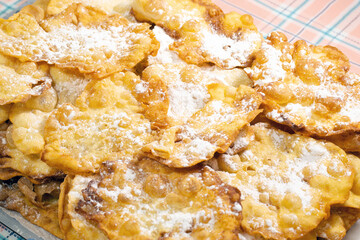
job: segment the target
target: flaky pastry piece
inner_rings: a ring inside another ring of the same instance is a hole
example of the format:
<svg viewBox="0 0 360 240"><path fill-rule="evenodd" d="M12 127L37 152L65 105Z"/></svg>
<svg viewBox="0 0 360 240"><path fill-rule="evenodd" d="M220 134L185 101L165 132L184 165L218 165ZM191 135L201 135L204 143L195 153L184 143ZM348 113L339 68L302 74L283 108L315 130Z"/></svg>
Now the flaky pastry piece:
<svg viewBox="0 0 360 240"><path fill-rule="evenodd" d="M107 1L101 0L50 0L47 5L46 12L49 15L55 15L60 13L73 3L82 3L82 4L96 7L108 13L111 13L117 5L121 4L123 2L129 2L129 0L105 0Z"/></svg>
<svg viewBox="0 0 360 240"><path fill-rule="evenodd" d="M19 212L25 218L32 223L41 227L58 237L63 239L64 236L60 229L58 217L58 201L60 190L60 182L55 180L36 185L31 183L26 177L21 177L16 183L8 184L5 182L0 182L0 206Z"/></svg>
<svg viewBox="0 0 360 240"><path fill-rule="evenodd" d="M37 64L33 62L21 62L17 59L0 54L0 74L1 72L0 81L0 124L4 123L8 119L12 102L13 103L27 102L31 97L41 95L45 91L51 87L51 80L48 76L48 67L45 63Z"/></svg>
<svg viewBox="0 0 360 240"><path fill-rule="evenodd" d="M149 56L146 60L143 65L146 67L150 65L161 64L165 65L168 64L185 64L186 62L179 58L176 52L170 50L169 48L176 40L176 39L167 34L162 28L158 26L154 26L152 30L160 44L160 48L155 56ZM229 86L238 87L239 85L243 85L252 86L252 82L243 69L239 68L229 69L223 69L215 65L207 64L201 66L201 72L209 78L217 82L219 82Z"/></svg>
<svg viewBox="0 0 360 240"><path fill-rule="evenodd" d="M132 95L131 90L127 88L127 84L133 81L138 81L139 77L129 71L124 73L118 73L110 77L99 80L94 80L87 85L84 91L76 101L75 106L68 104L64 104L53 112L49 117L45 126L45 146L42 159L49 165L69 173L73 173L96 172L100 166L101 162L111 159L115 160L121 158L132 162L140 152L142 146L152 141L150 122L140 113L141 109L140 105Z"/></svg>
<svg viewBox="0 0 360 240"><path fill-rule="evenodd" d="M256 90L264 96L264 107L266 116L273 121L289 126L294 130L309 135L323 137L338 134L349 131L359 130L360 126L359 109L360 96L358 95L360 79L359 75L347 73L350 65L347 57L336 48L329 46L309 46L303 41L298 41L293 44L288 43L286 38L282 33L274 32L262 46L261 50L257 54L251 68L246 69L254 83Z"/></svg>
<svg viewBox="0 0 360 240"><path fill-rule="evenodd" d="M224 72L222 76L222 70L218 70L218 76L215 71L208 71L195 65L191 65L183 63L169 64L153 64L146 68L142 73L141 81L136 83L134 90L134 95L143 105L146 117L152 121L153 128L165 128L183 124L195 113L205 107L206 103L219 97L217 95L229 94L223 97L235 97L230 95L236 93L236 88L240 86L239 82L235 78L235 73L231 74L227 71L231 76L227 79Z"/></svg>
<svg viewBox="0 0 360 240"><path fill-rule="evenodd" d="M80 175L73 176L67 175L64 181L61 185L61 190L59 198L59 210L58 212L60 228L63 234L65 240L82 240L87 239L108 240L105 234L91 222L87 221L85 217L77 213L76 209L78 202L84 200L81 191L86 188L92 179L88 177L84 177Z"/></svg>
<svg viewBox="0 0 360 240"><path fill-rule="evenodd" d="M97 226L110 239L237 239L237 235L240 231L241 208L240 201L240 192L234 188L224 184L213 170L208 167L183 170L175 170L149 159L144 159L134 164L127 164L122 161L108 162L104 163L99 175L87 178L76 176L71 182L72 187L67 194L69 203L75 196L76 200L74 210L76 214L70 213L70 220L76 230L85 234L86 220ZM79 221L84 223L79 228ZM80 185L85 188L76 187Z"/></svg>
<svg viewBox="0 0 360 240"><path fill-rule="evenodd" d="M40 159L40 156L44 148L45 141L43 135L45 122L51 111L55 108L57 100L56 92L52 87L39 96L33 97L24 103L18 103L13 105L9 113L9 119L11 123L0 137L2 142L2 152L0 160L0 170L9 172L6 174L1 174L0 179L5 180L17 175L27 176L34 181L40 181L46 177L63 175L60 171L49 166ZM12 172L14 174L8 174Z"/></svg>
<svg viewBox="0 0 360 240"><path fill-rule="evenodd" d="M11 105L12 104L8 104L6 105L0 105L0 125L5 123L8 119L9 117L9 113Z"/></svg>
<svg viewBox="0 0 360 240"><path fill-rule="evenodd" d="M335 144L342 148L344 151L349 152L360 152L360 131L355 131L357 132L352 131L348 131L343 133L330 136L325 138L327 140L334 143Z"/></svg>
<svg viewBox="0 0 360 240"><path fill-rule="evenodd" d="M74 69L63 69L56 67L50 67L50 74L53 81L54 88L57 94L58 99L57 106L67 103L75 104L76 99L81 95L87 85L91 80L91 78L88 78Z"/></svg>
<svg viewBox="0 0 360 240"><path fill-rule="evenodd" d="M347 231L353 226L360 217L360 210L351 208L341 207L331 207L331 213L329 218L321 222L317 228L312 231L312 232L301 238L298 240L315 240L319 239L334 240L339 240L343 239L346 235Z"/></svg>
<svg viewBox="0 0 360 240"><path fill-rule="evenodd" d="M49 64L54 64L62 68L77 68L80 72L88 74L94 77L99 78L133 67L148 55L158 50L158 44L151 31L148 24L131 23L127 20L118 14L107 15L106 13L96 8L79 4L73 4L61 13L51 17L47 17L38 23L33 15L21 12L2 22L0 26L0 50L3 54L15 57L22 61L29 60L36 62L46 62Z"/></svg>
<svg viewBox="0 0 360 240"><path fill-rule="evenodd" d="M352 154L348 154L348 159L352 166L355 174L354 176L354 180L350 193L349 197L346 202L342 204L342 206L351 208L360 209L360 158Z"/></svg>
<svg viewBox="0 0 360 240"><path fill-rule="evenodd" d="M38 64L31 62L21 62L13 58L8 57L0 54L0 106L3 106L7 104L27 101L31 96L36 96L41 94L44 90L48 89L51 85L51 79L46 75L47 67L43 64Z"/></svg>
<svg viewBox="0 0 360 240"><path fill-rule="evenodd" d="M252 121L261 110L258 109L261 102L261 98L252 88L241 85L237 88L227 86L217 83L206 82L207 79L201 76L200 72L194 71L194 67L188 66L176 71L174 77L169 70L169 78L163 78L160 72L168 67L173 70L169 65L166 67L160 65L158 66L150 66L149 68L161 70L152 73L151 76L146 76L149 72L144 71L143 78L148 80L145 90L142 94L143 100L148 108L146 112L148 117L160 131L158 135L159 140L153 142L143 147L143 153L148 157L153 158L170 167L189 167L201 162L211 159L216 152L224 153L233 142L243 126Z"/></svg>
<svg viewBox="0 0 360 240"><path fill-rule="evenodd" d="M243 67L247 66L251 63L254 52L258 50L262 41L262 37L254 25L252 17L248 15L243 15L233 12L225 15L220 8L208 0L187 0L183 1L169 0L134 0L133 11L136 18L141 21L149 21L163 28L177 39L170 47L171 50L176 51L181 59L190 64L202 65L209 62L213 63L222 68L230 69L236 67Z"/></svg>
<svg viewBox="0 0 360 240"><path fill-rule="evenodd" d="M344 238L347 232L358 219L360 219L360 159L354 155L348 153L348 159L352 166L355 174L354 181L350 193L349 197L345 203L334 205L331 209L329 218L325 219L320 223L318 227L308 234L299 240L315 240L319 237L329 240L340 240Z"/></svg>
<svg viewBox="0 0 360 240"><path fill-rule="evenodd" d="M346 201L353 183L354 175L350 164L344 151L331 143L317 140L297 134L289 134L264 123L259 123L252 126L254 138L244 150L229 152L218 156L218 166L221 170L219 174L223 181L239 189L242 193L243 218L241 225L248 234L261 234L264 238L277 239L298 239L317 227L320 222L329 215L330 206Z"/></svg>

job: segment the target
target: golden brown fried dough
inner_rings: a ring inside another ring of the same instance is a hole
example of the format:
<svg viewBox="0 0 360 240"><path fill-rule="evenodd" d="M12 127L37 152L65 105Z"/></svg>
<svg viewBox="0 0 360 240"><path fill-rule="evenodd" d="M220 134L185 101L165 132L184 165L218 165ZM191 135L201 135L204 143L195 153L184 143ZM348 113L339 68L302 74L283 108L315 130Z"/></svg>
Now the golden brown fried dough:
<svg viewBox="0 0 360 240"><path fill-rule="evenodd" d="M88 222L85 218L76 212L76 207L78 202L84 199L82 195L81 191L87 187L89 183L92 179L78 175L72 178L68 175L65 179L61 186L61 191L59 199L59 219L60 227L64 235L64 239L73 240L95 239L102 240L106 240L108 239L105 235L100 229L95 227L92 223Z"/></svg>
<svg viewBox="0 0 360 240"><path fill-rule="evenodd" d="M0 64L0 105L5 105L11 103L24 102L32 96L40 95L45 89L49 88L51 84L51 80L47 77L39 78L35 78L31 76L27 75L18 74L15 70L9 67Z"/></svg>
<svg viewBox="0 0 360 240"><path fill-rule="evenodd" d="M73 196L77 196L77 201L75 207L75 213L71 221L77 221L85 223L84 219L97 225L106 234L109 239L188 239L236 239L240 229L239 223L241 216L240 193L234 188L223 183L214 171L207 167L198 169L184 171L171 169L149 159L144 159L134 165L128 165L121 161L109 162L104 164L99 176L92 177L90 181L82 177L76 177L72 182L73 187L68 194L68 200ZM84 186L83 182L88 182L83 189L76 186Z"/></svg>
<svg viewBox="0 0 360 240"><path fill-rule="evenodd" d="M301 238L298 240L316 240L319 238L329 240L340 240L344 238L347 232L351 227L360 217L360 211L357 209L348 208L344 207L335 207L331 209L331 213L329 218L321 222L317 228L312 231L312 232Z"/></svg>
<svg viewBox="0 0 360 240"><path fill-rule="evenodd" d="M294 130L309 135L323 137L360 129L359 106L360 99L359 92L360 76L347 73L349 66L348 58L336 48L329 46L309 46L303 41L297 41L294 45L289 43L283 34L275 32L270 37L262 46L261 50L257 54L251 68L247 70L256 88L264 97L264 107L266 116L273 121L289 126Z"/></svg>
<svg viewBox="0 0 360 240"><path fill-rule="evenodd" d="M11 105L9 104L5 105L0 105L0 124L2 124L6 121L8 120L9 116L9 112Z"/></svg>
<svg viewBox="0 0 360 240"><path fill-rule="evenodd" d="M331 205L345 202L349 195L354 177L350 164L344 151L330 143L295 134L286 133L274 128L267 124L259 124L253 125L254 139L246 149L236 154L229 153L218 156L218 165L223 171L219 173L223 180L233 186L237 187L242 193L243 218L241 225L249 234L261 234L264 238L285 239L295 239L303 236L315 228L328 215Z"/></svg>
<svg viewBox="0 0 360 240"><path fill-rule="evenodd" d="M147 24L130 23L129 21L117 14L108 15L104 12L92 7L79 4L73 4L65 10L57 15L45 19L39 24L33 16L25 13L20 13L3 22L0 27L0 51L5 54L18 58L23 61L28 60L39 62L45 61L50 64L55 64L60 67L65 68L77 68L82 72L98 78L112 74L134 66L148 55L158 50L158 43L155 39Z"/></svg>
<svg viewBox="0 0 360 240"><path fill-rule="evenodd" d="M90 81L92 79L89 79L84 76L76 71L72 70L61 69L56 67L50 67L50 74L53 80L54 85L54 89L55 89L58 97L57 106L67 103L75 104L76 99L79 97L84 90L86 86Z"/></svg>
<svg viewBox="0 0 360 240"><path fill-rule="evenodd" d="M345 132L341 134L334 135L324 138L327 140L331 142L332 142L340 147L345 151L350 152L360 152L360 132L357 132L352 131L348 132Z"/></svg>
<svg viewBox="0 0 360 240"><path fill-rule="evenodd" d="M203 161L211 159L215 152L225 152L235 139L242 127L254 119L259 112L258 108L261 102L261 98L254 90L249 87L241 85L237 88L217 83L217 80L206 75L196 65L189 66L168 64L166 65L152 65L143 72L143 78L145 82L138 83L135 88L137 97L144 104L145 114L152 122L152 127L161 129L159 136L160 140L150 143L143 148L144 154L161 162L171 167L189 167Z"/></svg>
<svg viewBox="0 0 360 240"><path fill-rule="evenodd" d="M144 105L145 112L145 116L150 119L154 128L161 128L170 127L183 124L195 113L205 107L208 102L219 99L230 102L234 96L237 87L246 82L237 78L235 71L231 73L225 70L216 69L210 70L207 68L201 68L194 65L188 65L183 63L169 64L153 64L146 68L142 73L142 81L135 83L134 94L139 101Z"/></svg>
<svg viewBox="0 0 360 240"><path fill-rule="evenodd" d="M342 204L342 206L351 208L360 209L360 160L357 156L350 154L348 154L348 158L353 168L355 174L354 181L349 197L346 202Z"/></svg>
<svg viewBox="0 0 360 240"><path fill-rule="evenodd" d="M136 18L141 21L149 21L163 28L178 39L170 47L170 49L177 52L181 59L188 63L193 64L202 65L209 62L213 63L222 68L230 69L236 67L241 67L248 66L251 62L254 52L258 50L262 41L262 37L256 29L253 23L252 17L248 15L241 15L233 12L228 14L224 14L221 9L208 0L188 0L184 1L168 0L135 0L133 10Z"/></svg>
<svg viewBox="0 0 360 240"><path fill-rule="evenodd" d="M1 190L0 197L0 205L10 210L14 210L20 213L28 220L32 223L41 227L60 238L65 238L59 227L58 214L58 202L60 181L53 181L38 185L33 184L27 179L23 177L17 183L10 185L4 183L0 183Z"/></svg>
<svg viewBox="0 0 360 240"><path fill-rule="evenodd" d="M105 0L107 1L101 0L50 0L47 6L47 14L51 15L55 15L60 13L73 3L82 3L82 4L91 6L96 7L108 13L111 13L116 5L120 4L121 0Z"/></svg>
<svg viewBox="0 0 360 240"><path fill-rule="evenodd" d="M107 78L100 80L96 80L88 84L85 90L77 100L75 106L69 104L65 104L52 113L46 123L45 130L45 149L43 153L43 160L51 166L72 173L96 172L100 166L101 162L109 159L129 161L135 160L140 151L142 146L150 142L152 138L150 134L151 130L149 121L139 112L141 109L138 103L126 86L128 81L139 81L139 77L129 71L125 73L119 73Z"/></svg>
<svg viewBox="0 0 360 240"><path fill-rule="evenodd" d="M44 148L45 143L43 134L45 122L50 113L55 107L57 99L54 88L50 88L41 95L30 99L25 103L14 104L11 108L9 116L10 120L12 123L1 136L2 143L1 147L2 151L0 162L0 169L8 173L0 176L1 179L5 180L17 175L21 175L26 176L34 180L40 180L47 177L61 175L62 173L58 170L50 167L39 159Z"/></svg>

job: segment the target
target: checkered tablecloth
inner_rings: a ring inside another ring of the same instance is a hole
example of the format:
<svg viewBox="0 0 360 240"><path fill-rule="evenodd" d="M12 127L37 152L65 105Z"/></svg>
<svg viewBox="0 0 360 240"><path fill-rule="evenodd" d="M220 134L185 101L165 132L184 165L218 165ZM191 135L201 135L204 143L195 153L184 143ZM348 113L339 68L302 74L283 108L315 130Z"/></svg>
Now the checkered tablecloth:
<svg viewBox="0 0 360 240"><path fill-rule="evenodd" d="M272 31L283 31L291 42L302 39L311 44L320 45L331 45L337 47L347 55L351 61L352 67L351 71L360 73L360 0L212 0L217 4L226 12L235 11L242 13L247 13L253 16L255 23L258 28L265 36ZM35 0L0 0L0 17L6 18L24 6Z"/></svg>

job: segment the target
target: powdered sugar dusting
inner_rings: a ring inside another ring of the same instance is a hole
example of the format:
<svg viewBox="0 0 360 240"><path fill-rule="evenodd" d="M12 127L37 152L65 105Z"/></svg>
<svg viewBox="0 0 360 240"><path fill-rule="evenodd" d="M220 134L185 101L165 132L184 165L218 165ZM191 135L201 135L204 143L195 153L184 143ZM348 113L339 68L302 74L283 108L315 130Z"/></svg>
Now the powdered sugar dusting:
<svg viewBox="0 0 360 240"><path fill-rule="evenodd" d="M15 49L13 53L18 56L22 56L24 51L31 53L29 56L33 61L45 61L51 65L65 59L68 61L83 61L87 59L95 60L95 54L107 55L110 59L115 58L121 58L130 54L129 50L132 45L134 40L146 37L144 33L135 33L131 31L137 25L130 22L128 26L109 26L105 29L100 27L86 27L80 24L78 26L66 24L60 27L52 29L47 32L41 29L34 37L27 39L17 38L9 36L0 41L1 45L6 48Z"/></svg>
<svg viewBox="0 0 360 240"><path fill-rule="evenodd" d="M308 215L315 211L319 211L318 202L321 195L318 191L325 191L327 190L316 187L309 183L309 179L320 176L331 179L335 178L327 171L330 169L340 172L344 176L351 176L351 170L341 164L343 155L335 155L329 149L327 143L310 138L306 139L302 136L292 135L273 128L263 128L261 124L256 124L253 130L258 133L258 139L250 143L249 147L244 151L238 154L237 167L235 167L236 172L220 172L222 179L232 185L238 187L242 193L243 207L245 202L268 209L269 213L268 218L258 216L248 217L246 221L253 229L264 228L268 231L275 233L282 232L281 227L275 217L274 219L269 216L280 216L296 223L300 221L298 214L286 214L271 208L270 204L277 207L282 206L284 199L291 199L297 202L298 206L304 214ZM227 153L228 157L222 157L219 159L225 161L226 166L231 167L231 163L226 162L235 159ZM298 231L298 229L293 228L289 228L290 231Z"/></svg>
<svg viewBox="0 0 360 240"><path fill-rule="evenodd" d="M118 225L123 224L129 221L139 230L137 234L153 239L157 238L162 234L173 237L177 239L192 236L193 229L207 229L208 232L217 231L217 222L226 215L233 221L238 215L241 210L241 206L238 202L231 204L226 197L222 198L223 194L213 195L219 191L220 186L217 184L210 186L205 185L203 181L202 174L199 172L179 174L166 169L167 175L163 175L162 179L166 179L166 185L158 185L160 182L147 182L148 179L158 178L160 173L165 170L163 167L153 169L143 168L141 166L125 166L118 162L121 167L116 169L114 173L102 173L104 180L97 183L99 187L94 190L101 196L102 203L97 210L100 214L106 214L111 219L119 219ZM202 186L195 192L196 196L189 198L181 194L182 185L178 185L184 180L190 180L184 187L194 181ZM164 195L155 197L147 190L147 183L151 183L159 191L165 191ZM114 183L118 181L118 177L122 181L114 187ZM179 198L183 201L178 202Z"/></svg>
<svg viewBox="0 0 360 240"><path fill-rule="evenodd" d="M191 116L197 111L203 108L208 100L209 100L210 96L207 91L207 88L203 86L191 83L187 83L180 81L176 81L169 86L168 91L170 103L169 102L169 107L167 115L176 119L181 119L185 120Z"/></svg>
<svg viewBox="0 0 360 240"><path fill-rule="evenodd" d="M236 36L230 37L216 33L212 29L208 30L203 30L199 33L202 35L202 50L212 59L220 61L229 68L232 68L240 66L244 66L248 63L250 59L250 55L254 52L261 37L257 32L244 32L240 38Z"/></svg>
<svg viewBox="0 0 360 240"><path fill-rule="evenodd" d="M2 104L6 103L10 103L14 100L20 96L24 95L40 95L43 88L41 84L34 86L33 85L43 82L47 82L50 83L51 79L44 77L40 79L35 78L30 75L24 75L16 73L14 69L1 65L0 66L0 100ZM19 100L21 99L16 99Z"/></svg>
<svg viewBox="0 0 360 240"><path fill-rule="evenodd" d="M149 56L148 60L149 64L160 63L164 63L162 64L169 63L184 63L179 57L176 52L170 50L169 47L175 40L173 38L166 34L166 33L161 27L155 26L153 30L155 37L160 43L160 47L156 56Z"/></svg>
<svg viewBox="0 0 360 240"><path fill-rule="evenodd" d="M260 75L258 74L262 73L262 78L254 82L254 86L259 86L280 80L284 79L286 75L286 71L283 69L281 60L280 59L282 55L282 52L269 44L269 43L265 41L262 45L261 47L267 60L266 63L262 64L262 67L266 70L262 72L262 69L255 65L252 69L247 68L246 71L251 74L256 75Z"/></svg>
<svg viewBox="0 0 360 240"><path fill-rule="evenodd" d="M345 105L341 110L339 113L344 116L350 117L349 118L351 122L360 122L360 103L358 100L352 99L353 100L348 100Z"/></svg>

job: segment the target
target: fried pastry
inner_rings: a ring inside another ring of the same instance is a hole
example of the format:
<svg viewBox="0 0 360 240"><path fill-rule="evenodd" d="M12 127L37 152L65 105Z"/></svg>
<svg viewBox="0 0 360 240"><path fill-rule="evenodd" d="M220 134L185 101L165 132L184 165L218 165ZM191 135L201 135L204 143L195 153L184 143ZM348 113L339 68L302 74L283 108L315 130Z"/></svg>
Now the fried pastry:
<svg viewBox="0 0 360 240"><path fill-rule="evenodd" d="M11 103L23 102L27 100L32 96L40 95L45 89L49 88L51 84L51 80L46 77L38 79L28 75L23 75L19 74L13 69L4 65L0 65L0 105L5 105Z"/></svg>
<svg viewBox="0 0 360 240"><path fill-rule="evenodd" d="M342 207L335 207L331 209L331 213L329 218L321 222L317 228L310 233L303 237L298 240L315 240L319 239L334 240L340 240L344 238L347 232L351 227L360 217L360 213L359 209L355 209Z"/></svg>
<svg viewBox="0 0 360 240"><path fill-rule="evenodd" d="M131 21L134 21L134 17L130 14L133 3L134 0L106 0L108 1L100 0L48 0L48 2L44 8L45 9L47 14L50 15L54 15L58 14L64 10L69 6L74 3L80 3L86 5L92 6L100 9L104 11L109 14L115 12L119 13L124 17Z"/></svg>
<svg viewBox="0 0 360 240"><path fill-rule="evenodd" d="M47 6L47 14L51 15L55 15L60 13L66 9L69 6L74 3L82 3L82 4L96 7L108 13L111 13L114 9L115 6L119 4L122 0L109 0L105 1L101 0L50 0Z"/></svg>
<svg viewBox="0 0 360 240"><path fill-rule="evenodd" d="M68 196L79 196L75 206L75 219L78 215L98 226L106 235L110 239L199 239L235 239L240 231L239 224L241 218L240 191L223 183L213 170L208 167L184 171L171 169L152 160L144 159L137 163L128 165L122 161L108 162L104 163L99 176L93 177L83 189L76 187L83 184L85 178L77 177L80 183L72 182L73 189L69 191Z"/></svg>
<svg viewBox="0 0 360 240"><path fill-rule="evenodd" d="M206 77L229 86L238 87L239 85L243 85L252 86L252 82L247 75L244 70L240 68L228 69L223 69L216 66L216 65L212 66L210 65L202 65L201 70ZM147 66L157 64L161 64L165 65L170 64L185 64L185 62L180 59L176 52L170 50L169 47L171 45L175 42L175 39L168 35L161 27L155 26L153 30L155 37L160 43L160 48L155 56L149 56L147 60ZM195 66L191 68L196 69Z"/></svg>
<svg viewBox="0 0 360 240"><path fill-rule="evenodd" d="M152 139L150 125L149 121L139 112L141 109L138 102L132 95L130 90L126 88L126 81L135 81L140 78L130 72L116 74L110 77L100 80L96 80L88 84L84 91L77 100L75 106L68 104L64 104L51 114L46 123L45 130L45 148L43 154L43 160L51 166L72 173L96 172L102 162L109 159L129 161L133 161L139 153L142 145L149 143Z"/></svg>
<svg viewBox="0 0 360 240"><path fill-rule="evenodd" d="M62 175L62 173L58 170L50 167L39 158L44 148L44 138L43 134L45 122L50 113L55 107L57 99L54 88L50 88L41 95L36 97L33 97L25 103L14 104L11 109L9 114L9 118L12 124L7 128L5 134L2 139L3 143L2 152L2 157L0 160L0 169L8 173L0 176L3 181L17 175L27 176L36 182L46 177Z"/></svg>
<svg viewBox="0 0 360 240"><path fill-rule="evenodd" d="M360 152L360 133L359 131L355 132L353 131L349 131L351 132L345 132L341 134L334 135L324 138L327 140L331 142L332 142L340 147L345 151L350 152Z"/></svg>
<svg viewBox="0 0 360 240"><path fill-rule="evenodd" d="M104 12L92 7L79 4L73 4L59 14L52 17L48 17L39 23L36 20L32 15L20 12L1 24L0 39L0 51L6 55L12 56L18 58L22 61L29 60L36 62L40 62L44 61L50 64L54 64L63 68L77 68L80 72L85 73L97 78L101 78L134 66L148 55L157 51L158 43L154 37L147 24L130 23L129 21L117 14L108 15Z"/></svg>
<svg viewBox="0 0 360 240"><path fill-rule="evenodd" d="M261 234L264 238L277 239L298 239L317 227L320 222L328 216L331 205L345 202L349 196L349 192L352 186L354 177L350 164L344 151L330 143L295 134L290 134L274 128L264 122L252 126L255 140L250 142L246 149L236 154L226 153L218 157L218 165L221 170L219 174L225 182L239 189L242 193L243 218L241 225L249 234Z"/></svg>
<svg viewBox="0 0 360 240"><path fill-rule="evenodd" d="M63 69L56 67L50 67L50 74L53 80L54 88L56 91L58 97L57 106L67 103L75 104L76 99L79 97L84 90L86 86L90 81L91 79L87 78L75 70L71 70Z"/></svg>
<svg viewBox="0 0 360 240"><path fill-rule="evenodd" d="M98 228L90 222L86 220L86 218L78 213L75 209L79 201L84 201L81 191L86 188L92 179L88 177L84 177L80 175L75 175L77 176L71 178L69 174L61 185L61 191L59 199L59 222L61 230L64 235L64 239L73 240L95 239L100 240L106 240L108 239L104 233Z"/></svg>
<svg viewBox="0 0 360 240"><path fill-rule="evenodd" d="M6 135L7 129L9 125L10 124L4 123L2 124L0 124L0 176L1 176L0 179L3 180L11 179L12 178L21 175L21 173L11 168L3 167L1 167L7 161L9 160L7 159L6 158L7 142Z"/></svg>
<svg viewBox="0 0 360 240"><path fill-rule="evenodd" d="M347 73L349 66L348 58L336 48L329 46L309 46L303 41L297 41L294 45L290 44L282 33L274 32L262 46L261 50L257 53L252 67L247 70L256 88L264 97L264 107L266 116L273 121L289 126L294 130L309 135L323 137L360 129L359 106L359 75Z"/></svg>
<svg viewBox="0 0 360 240"><path fill-rule="evenodd" d="M8 120L9 116L9 112L11 105L9 104L5 105L0 105L0 124L2 124L6 121Z"/></svg>
<svg viewBox="0 0 360 240"><path fill-rule="evenodd" d="M261 98L251 88L241 85L237 88L226 86L203 74L200 68L193 65L189 66L168 64L166 65L152 65L145 69L142 77L145 83L139 83L135 88L139 88L137 92L137 98L144 104L145 114L150 120L154 129L160 128L160 140L150 143L143 148L144 154L161 162L171 167L189 167L203 161L211 159L215 152L225 152L235 139L242 127L248 123L261 111L257 109L261 102Z"/></svg>
<svg viewBox="0 0 360 240"><path fill-rule="evenodd" d="M198 1L192 0L181 1L171 0L134 0L133 11L136 18L141 21L149 21L163 28L177 39L170 47L171 50L176 51L181 59L188 63L193 64L202 65L205 63L213 63L222 68L231 69L235 67L243 67L248 66L251 62L254 52L258 50L262 41L262 37L254 25L252 17L248 15L241 15L233 12L228 14L224 14L221 9L208 0L202 0Z"/></svg>
<svg viewBox="0 0 360 240"><path fill-rule="evenodd" d="M357 156L350 154L348 154L348 158L354 170L355 175L354 180L353 186L352 186L349 197L346 202L342 204L342 206L351 208L360 209L360 160Z"/></svg>
<svg viewBox="0 0 360 240"><path fill-rule="evenodd" d="M358 89L360 76L349 72L349 59L336 48L329 46L308 46L303 40L291 45L282 33L274 33L265 41L254 25L252 17L235 13L226 14L209 0L38 0L7 19L0 19L0 147L0 205L19 212L31 221L63 239L79 240L90 239L220 239L243 240L313 240L317 239L340 240L360 217L360 161L357 156L358 146L360 96Z"/></svg>
<svg viewBox="0 0 360 240"><path fill-rule="evenodd" d="M60 229L58 218L58 202L60 181L53 181L37 185L32 184L29 180L22 176L17 182L12 184L0 183L1 192L0 195L0 206L4 207L11 210L14 210L20 213L28 220L32 223L37 225L43 228L59 238L64 238L63 234Z"/></svg>

